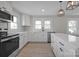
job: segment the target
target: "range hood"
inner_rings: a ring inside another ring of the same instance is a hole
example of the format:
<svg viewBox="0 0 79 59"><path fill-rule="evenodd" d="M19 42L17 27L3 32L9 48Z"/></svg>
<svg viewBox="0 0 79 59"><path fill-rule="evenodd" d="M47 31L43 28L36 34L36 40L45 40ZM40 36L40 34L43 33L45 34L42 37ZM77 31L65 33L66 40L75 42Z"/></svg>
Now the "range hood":
<svg viewBox="0 0 79 59"><path fill-rule="evenodd" d="M13 20L13 16L5 12L0 10L0 21L9 22L11 22Z"/></svg>

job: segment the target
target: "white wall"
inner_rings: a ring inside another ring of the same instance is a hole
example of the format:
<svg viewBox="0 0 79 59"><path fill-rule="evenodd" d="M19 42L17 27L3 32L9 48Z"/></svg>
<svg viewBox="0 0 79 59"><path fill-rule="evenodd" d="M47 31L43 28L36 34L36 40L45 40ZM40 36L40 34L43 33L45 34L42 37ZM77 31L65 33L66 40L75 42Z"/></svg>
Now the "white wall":
<svg viewBox="0 0 79 59"><path fill-rule="evenodd" d="M69 29L68 26L68 22L71 21L76 21L77 23L77 27L76 25L77 31L73 33L72 34L78 35L79 35L79 16L77 15L68 15L70 16L59 17L55 16L52 18L54 18L54 22L53 26L54 24L54 29L52 29L56 32L60 33L64 33L71 34L71 33L67 30Z"/></svg>
<svg viewBox="0 0 79 59"><path fill-rule="evenodd" d="M53 24L54 22L53 27L54 32L63 33L65 33L67 29L65 28L67 27L66 22L67 19L64 17L53 16L54 20L53 18L54 21Z"/></svg>

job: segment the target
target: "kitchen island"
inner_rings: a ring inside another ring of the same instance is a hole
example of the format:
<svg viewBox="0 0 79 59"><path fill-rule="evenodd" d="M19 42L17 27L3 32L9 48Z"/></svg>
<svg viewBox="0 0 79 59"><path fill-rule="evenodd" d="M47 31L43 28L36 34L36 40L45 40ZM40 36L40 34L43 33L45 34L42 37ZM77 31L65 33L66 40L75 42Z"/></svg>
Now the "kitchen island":
<svg viewBox="0 0 79 59"><path fill-rule="evenodd" d="M70 35L62 33L52 33L51 36L51 46L54 53L56 57L79 57L79 37L78 36Z"/></svg>

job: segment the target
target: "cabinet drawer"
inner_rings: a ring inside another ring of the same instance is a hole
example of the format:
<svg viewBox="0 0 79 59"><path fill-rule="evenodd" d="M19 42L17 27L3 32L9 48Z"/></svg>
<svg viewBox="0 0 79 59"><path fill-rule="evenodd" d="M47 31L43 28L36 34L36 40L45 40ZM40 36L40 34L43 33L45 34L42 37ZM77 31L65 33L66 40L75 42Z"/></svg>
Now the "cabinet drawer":
<svg viewBox="0 0 79 59"><path fill-rule="evenodd" d="M58 57L63 57L64 55L64 49L61 47L59 47L58 50Z"/></svg>
<svg viewBox="0 0 79 59"><path fill-rule="evenodd" d="M57 55L58 50L57 52L57 46L55 45L53 45L53 51L55 55L56 57Z"/></svg>
<svg viewBox="0 0 79 59"><path fill-rule="evenodd" d="M59 43L61 46L65 46L63 45L65 44L59 41Z"/></svg>
<svg viewBox="0 0 79 59"><path fill-rule="evenodd" d="M55 55L55 56L59 57L63 57L63 49L57 46L58 45L53 45L53 51Z"/></svg>

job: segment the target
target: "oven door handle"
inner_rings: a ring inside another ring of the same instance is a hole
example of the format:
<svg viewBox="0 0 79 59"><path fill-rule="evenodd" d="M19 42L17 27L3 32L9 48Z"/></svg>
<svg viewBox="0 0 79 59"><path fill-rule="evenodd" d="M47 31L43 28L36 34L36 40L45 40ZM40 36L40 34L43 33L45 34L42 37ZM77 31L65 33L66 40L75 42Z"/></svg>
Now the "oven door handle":
<svg viewBox="0 0 79 59"><path fill-rule="evenodd" d="M5 40L1 40L1 43L12 41L8 39Z"/></svg>
<svg viewBox="0 0 79 59"><path fill-rule="evenodd" d="M13 37L1 40L0 42L2 43L8 41L9 41L14 38L19 37L17 36L13 36Z"/></svg>

